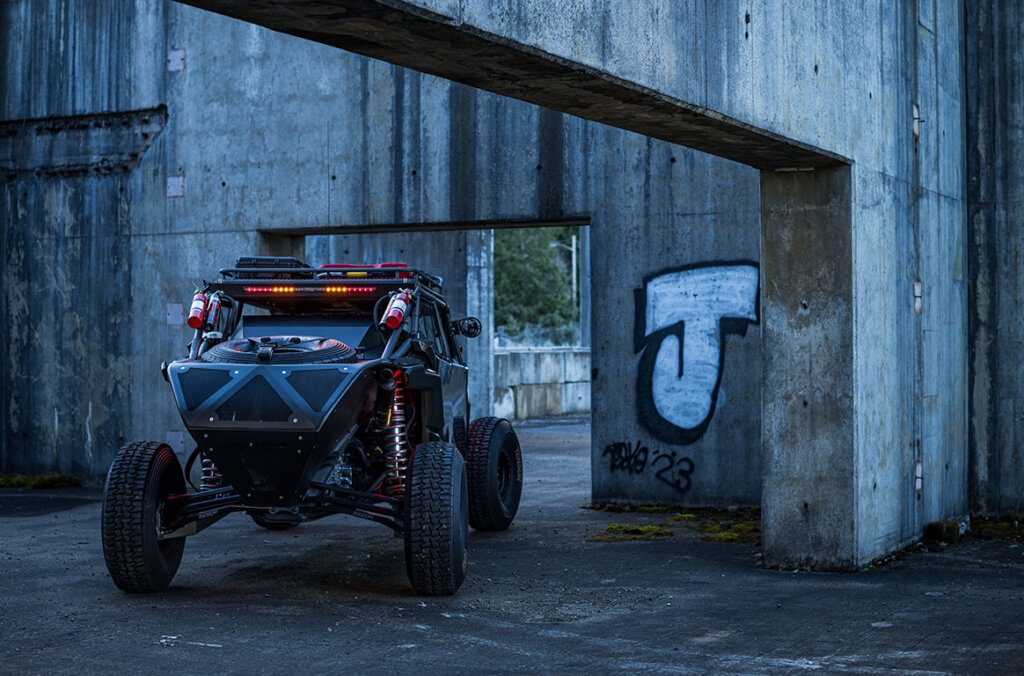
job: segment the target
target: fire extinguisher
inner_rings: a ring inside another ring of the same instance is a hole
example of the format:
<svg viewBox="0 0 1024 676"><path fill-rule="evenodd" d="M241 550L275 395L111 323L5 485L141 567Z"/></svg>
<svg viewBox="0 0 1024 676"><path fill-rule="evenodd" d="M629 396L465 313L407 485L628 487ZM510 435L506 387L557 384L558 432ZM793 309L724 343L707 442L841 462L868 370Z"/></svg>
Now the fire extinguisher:
<svg viewBox="0 0 1024 676"><path fill-rule="evenodd" d="M194 295L187 320L187 325L194 330L189 356L190 359L197 359L200 350L203 327L206 321L208 299L205 293L201 290L197 289Z"/></svg>
<svg viewBox="0 0 1024 676"><path fill-rule="evenodd" d="M221 292L218 291L211 295L208 301L204 326L206 330L211 331L216 330L222 303L221 298Z"/></svg>
<svg viewBox="0 0 1024 676"><path fill-rule="evenodd" d="M379 326L382 330L386 328L392 330L396 329L401 325L406 313L412 297L406 291L398 291L392 297L387 306L382 320Z"/></svg>
<svg viewBox="0 0 1024 676"><path fill-rule="evenodd" d="M187 325L193 329L198 329L202 328L206 312L207 296L198 289L193 297L187 321Z"/></svg>

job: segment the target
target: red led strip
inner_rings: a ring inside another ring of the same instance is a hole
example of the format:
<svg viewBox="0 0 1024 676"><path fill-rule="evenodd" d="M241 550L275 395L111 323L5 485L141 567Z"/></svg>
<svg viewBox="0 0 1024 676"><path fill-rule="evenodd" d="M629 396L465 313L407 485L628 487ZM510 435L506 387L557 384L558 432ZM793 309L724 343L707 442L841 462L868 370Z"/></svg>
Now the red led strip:
<svg viewBox="0 0 1024 676"><path fill-rule="evenodd" d="M295 291L295 287L246 287L246 293L291 293Z"/></svg>
<svg viewBox="0 0 1024 676"><path fill-rule="evenodd" d="M377 290L375 286L363 286L345 285L343 286L307 287L285 286L250 286L244 287L244 292L249 293L293 293L298 291L305 292L346 293L371 293Z"/></svg>
<svg viewBox="0 0 1024 676"><path fill-rule="evenodd" d="M326 293L371 293L377 290L375 286L348 286L329 286L323 288Z"/></svg>

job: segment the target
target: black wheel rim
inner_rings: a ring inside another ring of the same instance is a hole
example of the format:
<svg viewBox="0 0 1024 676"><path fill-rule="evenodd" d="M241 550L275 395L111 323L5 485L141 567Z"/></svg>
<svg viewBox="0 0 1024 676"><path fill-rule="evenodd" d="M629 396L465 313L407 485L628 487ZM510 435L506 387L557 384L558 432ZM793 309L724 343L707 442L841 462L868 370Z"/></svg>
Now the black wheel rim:
<svg viewBox="0 0 1024 676"><path fill-rule="evenodd" d="M183 491L183 487L179 487L174 472L170 468L166 468L159 480L159 492L156 499L157 547L161 554L165 557L171 556L182 543L178 538L160 540L159 535L168 516L166 505L166 499L177 492Z"/></svg>
<svg viewBox="0 0 1024 676"><path fill-rule="evenodd" d="M498 457L497 480L498 495L502 503L507 505L508 500L512 492L513 478L512 462L508 452L503 448Z"/></svg>

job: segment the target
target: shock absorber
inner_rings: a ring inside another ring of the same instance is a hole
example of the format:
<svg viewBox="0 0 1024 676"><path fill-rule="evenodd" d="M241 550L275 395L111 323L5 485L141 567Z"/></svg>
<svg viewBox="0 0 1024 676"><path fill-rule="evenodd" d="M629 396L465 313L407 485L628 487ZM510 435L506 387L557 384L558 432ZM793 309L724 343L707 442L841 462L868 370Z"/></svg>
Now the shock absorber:
<svg viewBox="0 0 1024 676"><path fill-rule="evenodd" d="M210 458L203 457L201 466L202 470L200 485L201 490L220 488L223 484L223 477L216 465Z"/></svg>
<svg viewBox="0 0 1024 676"><path fill-rule="evenodd" d="M395 384L385 442L385 460L387 476L386 484L388 493L396 497L400 497L404 494L405 482L408 469L408 446L404 387L400 381Z"/></svg>

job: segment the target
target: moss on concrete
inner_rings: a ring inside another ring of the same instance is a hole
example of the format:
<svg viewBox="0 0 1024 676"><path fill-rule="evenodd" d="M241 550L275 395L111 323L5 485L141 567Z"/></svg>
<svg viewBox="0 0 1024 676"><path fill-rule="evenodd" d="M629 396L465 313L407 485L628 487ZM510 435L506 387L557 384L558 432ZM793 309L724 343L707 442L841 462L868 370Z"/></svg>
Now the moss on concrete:
<svg viewBox="0 0 1024 676"><path fill-rule="evenodd" d="M78 478L70 474L54 473L55 474L41 475L0 474L0 488L39 489L52 489L80 487L81 483Z"/></svg>
<svg viewBox="0 0 1024 676"><path fill-rule="evenodd" d="M760 522L751 520L736 520L734 521L713 521L701 523L698 527L706 540L718 542L739 542L755 544L760 541Z"/></svg>
<svg viewBox="0 0 1024 676"><path fill-rule="evenodd" d="M988 540L997 539L1024 542L1024 515L1008 514L999 517L979 516L972 517L970 535L976 538Z"/></svg>
<svg viewBox="0 0 1024 676"><path fill-rule="evenodd" d="M760 510L756 508L688 508L682 510L677 506L663 504L637 505L617 503L594 503L581 506L585 509L612 513L667 514L670 522L695 526L705 540L720 542L737 542L755 544L760 543ZM647 533L628 533L617 529L625 528L636 529L649 528L645 526L623 526L619 524L610 524L606 533L596 537L597 541L616 541L626 539L652 539L666 536ZM671 535L672 531L661 526L656 527L668 531L667 535Z"/></svg>
<svg viewBox="0 0 1024 676"><path fill-rule="evenodd" d="M666 514L679 511L679 507L665 504L641 504L637 505L618 503L591 503L580 505L582 509L614 513Z"/></svg>
<svg viewBox="0 0 1024 676"><path fill-rule="evenodd" d="M694 524L705 540L720 542L738 542L756 544L760 542L760 510L753 508L732 509L710 508L695 508L670 516L669 521Z"/></svg>
<svg viewBox="0 0 1024 676"><path fill-rule="evenodd" d="M608 542L638 540L655 540L673 536L674 532L670 529L657 524L635 525L612 523L605 527L605 534L595 536L594 540L601 542Z"/></svg>

